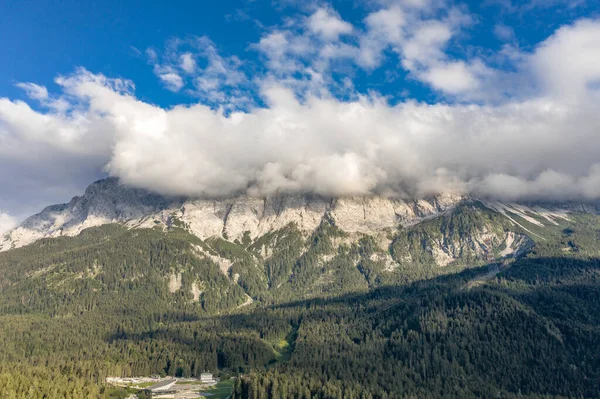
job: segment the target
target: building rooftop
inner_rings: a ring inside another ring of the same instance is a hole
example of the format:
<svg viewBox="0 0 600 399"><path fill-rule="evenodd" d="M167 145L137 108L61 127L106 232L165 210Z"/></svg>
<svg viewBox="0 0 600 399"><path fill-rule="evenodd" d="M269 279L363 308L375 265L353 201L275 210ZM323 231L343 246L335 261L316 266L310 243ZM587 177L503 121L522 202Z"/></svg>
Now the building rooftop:
<svg viewBox="0 0 600 399"><path fill-rule="evenodd" d="M165 380L146 388L152 391L153 390L154 390L166 387L172 385L177 381L173 379L169 379L171 380Z"/></svg>

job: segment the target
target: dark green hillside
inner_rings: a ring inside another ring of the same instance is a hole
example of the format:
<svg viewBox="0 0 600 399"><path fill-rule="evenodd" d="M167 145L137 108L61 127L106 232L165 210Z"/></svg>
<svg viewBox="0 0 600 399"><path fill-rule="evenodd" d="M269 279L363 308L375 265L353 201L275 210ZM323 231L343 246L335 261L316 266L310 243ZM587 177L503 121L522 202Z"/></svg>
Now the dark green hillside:
<svg viewBox="0 0 600 399"><path fill-rule="evenodd" d="M115 224L87 230L77 237L42 240L30 246L0 254L0 397L23 397L35 379L41 397L84 397L84 392L90 392L91 397L97 397L101 384L107 375L145 375L155 373L174 375L199 375L203 370L234 369L264 365L274 358L272 347L264 343L256 331L235 330L207 316L241 305L247 299L243 289L221 272L215 263L197 255L194 245L200 245L199 240L179 228L164 232L157 230L127 230ZM195 301L192 290L194 283L203 291ZM175 290L169 285L172 279L179 281ZM74 383L62 384L63 379L71 379Z"/></svg>
<svg viewBox="0 0 600 399"><path fill-rule="evenodd" d="M335 296L347 292L361 292L380 286L403 284L418 280L462 271L466 268L480 266L501 257L507 233L514 232L519 242L519 254L528 251L533 243L518 226L514 226L505 217L482 206L477 201L459 206L451 212L410 227L387 232L384 236L378 238L366 235L352 236L340 230L330 220L324 220L314 233L304 239L294 224L283 229L263 236L245 248L253 256L244 258L241 245L233 244L238 252L219 252L234 262L231 273L240 275L239 282L251 295L266 301L280 302L311 297ZM452 260L441 266L437 263L435 251L442 252Z"/></svg>
<svg viewBox="0 0 600 399"><path fill-rule="evenodd" d="M329 398L515 398L519 397L536 398L596 398L600 396L600 355L597 349L600 344L600 261L568 258L536 258L519 261L497 278L479 287L468 288L471 280L486 270L472 271L402 287L377 289L369 294L287 305L284 312L301 312L302 320L291 361L274 369L243 376L238 383L235 398L306 397ZM558 272L561 276L558 282L553 276Z"/></svg>
<svg viewBox="0 0 600 399"><path fill-rule="evenodd" d="M196 376L205 370L237 376L234 398L520 398L600 398L600 263L597 257L600 246L600 217L580 214L545 229L520 220L523 227L515 227L502 216L473 203L414 226L391 231L379 237L348 235L326 219L310 237L303 236L294 224L260 238L236 243L217 238L201 241L181 228L129 230L115 224L84 230L79 236L45 239L24 248L0 253L0 398L77 398L120 397L103 385L106 376L163 375ZM506 250L507 234L525 244L503 260L495 261ZM534 227L546 237L532 240L522 235ZM439 265L440 251L453 256L450 263ZM229 260L231 268L224 273L217 257ZM247 305L248 294L254 299L253 305Z"/></svg>
<svg viewBox="0 0 600 399"><path fill-rule="evenodd" d="M119 303L140 302L146 306L171 307L212 312L233 307L244 302L245 296L243 290L223 275L215 263L196 254L193 244L199 244L200 240L181 229L174 229L165 233L156 229L128 230L117 225L108 225L86 230L74 238L45 239L29 246L0 254L0 292L3 298L0 308L3 313L16 314L39 312L54 316L70 317L98 309L110 309ZM195 282L204 292L198 299L197 304L193 301L192 286ZM169 281L174 277L177 281L179 274L181 285L174 293L169 291Z"/></svg>

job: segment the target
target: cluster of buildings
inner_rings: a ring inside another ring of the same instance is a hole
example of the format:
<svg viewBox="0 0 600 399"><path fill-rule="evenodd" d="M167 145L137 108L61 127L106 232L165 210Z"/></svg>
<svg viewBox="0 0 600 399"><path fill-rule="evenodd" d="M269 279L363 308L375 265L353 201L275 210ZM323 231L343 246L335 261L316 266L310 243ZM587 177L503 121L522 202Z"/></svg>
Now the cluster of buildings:
<svg viewBox="0 0 600 399"><path fill-rule="evenodd" d="M214 385L219 381L214 377L212 373L205 372L201 374L200 379L192 378L171 378L173 377L161 378L159 376L143 377L134 377L128 378L110 377L106 378L106 382L118 386L135 386L151 393L153 397L162 398L191 398L200 396L189 396L189 394L194 394L190 391L198 388L198 385ZM147 386L149 382L155 382L153 385ZM176 386L177 382L182 382L184 383Z"/></svg>

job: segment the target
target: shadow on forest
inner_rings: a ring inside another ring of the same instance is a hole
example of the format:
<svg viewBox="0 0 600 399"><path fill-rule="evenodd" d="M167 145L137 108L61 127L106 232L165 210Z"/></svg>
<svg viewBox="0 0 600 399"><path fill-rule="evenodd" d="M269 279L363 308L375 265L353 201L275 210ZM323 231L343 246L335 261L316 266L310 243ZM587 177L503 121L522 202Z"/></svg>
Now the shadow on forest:
<svg viewBox="0 0 600 399"><path fill-rule="evenodd" d="M269 331L285 336L285 332L307 322L338 334L343 331L347 338L327 344L331 338L323 337L323 344L297 345L292 358L317 368L321 364L347 364L360 370L360 364L373 360L373 353L378 353L382 362L398 362L395 356L427 356L429 346L443 352L450 349L469 352L473 362L482 353L472 352L473 346L494 344L496 349L485 349L493 352L496 361L507 362L504 370L497 369L492 361L485 358L478 360L477 370L485 370L487 377L478 377L489 381L505 381L505 389L520 389L518 379L506 373L533 373L543 380L538 383L528 382L521 385L532 392L561 393L560 389L555 390L543 388L550 377L540 377L547 373L546 365L534 356L523 353L527 345L548 363L555 362L553 374L566 382L576 377L598 383L600 376L589 374L590 365L600 365L600 355L588 355L587 365L571 370L568 365L577 363L581 352L600 343L600 259L587 260L562 257L558 258L521 258L498 274L494 284L484 284L469 288L468 283L488 273L489 266L474 268L456 274L446 275L401 286L380 287L367 293L352 293L330 298L315 298L268 305L245 312L215 316L206 316L177 312L165 315L165 326L134 334L119 332L107 337L107 341L124 340L135 342L168 341L192 351L198 351L199 341L172 326L192 323L198 329L211 328L219 338L214 341L215 350L222 351L233 342L233 346L268 352L273 348ZM391 344L399 331L402 336L421 336L421 344L400 350ZM453 365L440 357L433 367L474 367L468 363ZM443 330L454 320L463 320L450 330ZM371 342L374 331L381 337L377 344ZM230 366L220 359L219 367ZM324 353L330 353L325 359L318 357ZM559 340L550 346L546 341ZM433 315L440 320L432 323ZM330 354L334 346L337 352Z"/></svg>
<svg viewBox="0 0 600 399"><path fill-rule="evenodd" d="M349 312L363 311L367 314L369 310L376 311L376 306L372 310L363 306L374 301L382 301L388 299L402 299L402 297L409 296L420 290L435 288L456 289L466 282L488 271L489 265L465 270L459 273L439 276L428 280L421 280L405 285L393 285L379 287L368 292L354 293L347 293L342 295L326 297L316 297L279 303L266 304L249 312L239 311L227 314L215 315L204 315L190 311L171 311L161 314L160 322L164 324L186 322L198 322L202 324L209 323L213 324L217 322L229 329L258 329L262 321L257 315L265 315L283 320L288 318L282 316L278 317L281 312L276 311L290 309L308 313L334 305L346 305ZM135 335L127 334L113 334L106 338L109 342L118 339L145 340L164 335L167 331L166 327L156 329ZM359 309L355 307L364 307Z"/></svg>
<svg viewBox="0 0 600 399"><path fill-rule="evenodd" d="M364 293L349 293L333 297L318 297L268 305L246 312L205 316L195 313L182 311L164 313L163 323L199 322L199 327L207 323L217 325L229 331L242 330L259 330L264 321L260 316L267 316L274 320L288 322L287 310L295 311L300 319L308 315L319 316L319 311L338 312L346 316L351 314L362 319L373 315L379 315L383 308L387 313L393 312L394 304L400 304L405 301L424 309L434 295L447 295L452 293L467 294L477 289L466 289L467 283L487 273L494 264L468 269L455 274L442 275L428 280L422 280L403 285L383 286ZM579 295L583 289L583 299L597 300L598 289L589 289L590 281L585 279L590 275L600 276L600 259L583 260L566 257L522 258L517 260L509 267L499 273L496 277L510 281L513 288L502 288L495 285L496 290L528 302L539 302L539 293L549 290L566 295ZM168 328L159 328L132 336L127 334L126 339L145 340L168 335ZM107 337L108 341L126 338L117 334ZM192 345L194 342L181 342ZM487 289L485 285L478 289Z"/></svg>
<svg viewBox="0 0 600 399"><path fill-rule="evenodd" d="M175 312L165 318L180 323L197 323L198 328L208 326L222 332L224 340L236 340L238 345L260 344L265 351L273 349L267 337L270 330L285 332L284 328L296 328L306 322L333 335L320 337L321 342L311 343L302 342L294 347L294 367L302 367L307 373L317 369L327 369L331 377L342 378L342 371L353 378L360 379L362 374L368 374L373 361L392 367L398 367L397 375L404 373L402 378L415 384L428 384L446 368L473 387L496 384L510 392L523 391L548 394L589 393L594 384L600 383L600 354L593 350L600 342L600 260L564 257L520 258L489 281L497 283L469 287L468 283L486 274L490 266L468 269L457 274L445 275L404 285L380 287L367 293L350 293L336 297L322 297L268 305L244 312L217 316L196 316ZM114 334L106 339L110 342L123 339L135 341L167 340L197 351L198 342L166 326L137 334ZM380 383L392 386L383 372ZM417 360L406 363L407 359L428 359L425 365ZM380 337L373 342L373 333ZM228 365L219 361L219 368Z"/></svg>

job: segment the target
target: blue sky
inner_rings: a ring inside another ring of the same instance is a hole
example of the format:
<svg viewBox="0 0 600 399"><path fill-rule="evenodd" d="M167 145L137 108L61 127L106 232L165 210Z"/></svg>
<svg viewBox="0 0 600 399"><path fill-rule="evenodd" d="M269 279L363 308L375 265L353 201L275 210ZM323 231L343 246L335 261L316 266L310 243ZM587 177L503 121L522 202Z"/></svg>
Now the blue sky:
<svg viewBox="0 0 600 399"><path fill-rule="evenodd" d="M500 0L470 1L437 0L315 1L114 1L90 2L62 1L0 2L0 170L0 233L47 204L67 201L94 180L110 175L119 177L123 183L168 194L210 197L242 194L267 196L277 192L309 192L330 196L382 194L413 198L448 191L506 199L600 199L600 120L600 3L596 0Z"/></svg>
<svg viewBox="0 0 600 399"><path fill-rule="evenodd" d="M204 36L211 39L222 56L236 56L248 64L258 63L259 52L252 46L272 30L285 24L287 19L308 15L321 6L330 6L343 19L360 28L365 17L385 3L374 1L347 1L319 2L226 0L217 2L199 1L105 1L91 3L72 0L58 2L40 1L4 2L0 6L0 54L4 54L0 69L0 95L12 98L24 98L24 93L15 86L16 82L35 82L52 89L55 76L73 73L76 67L82 66L93 72L135 80L137 97L164 106L198 101L198 98L181 93L174 95L156 79L145 53L148 48L161 52L170 40ZM453 3L472 18L447 47L459 60L472 53L489 54L497 52L508 43L526 51L546 38L561 25L569 24L580 18L597 16L600 11L599 3L594 1L531 0L527 1L488 0ZM431 102L438 101L441 95L426 84L410 78L395 57L390 57L378 67L366 70L358 68L352 72L354 83L360 91L375 90L399 99L408 97Z"/></svg>

